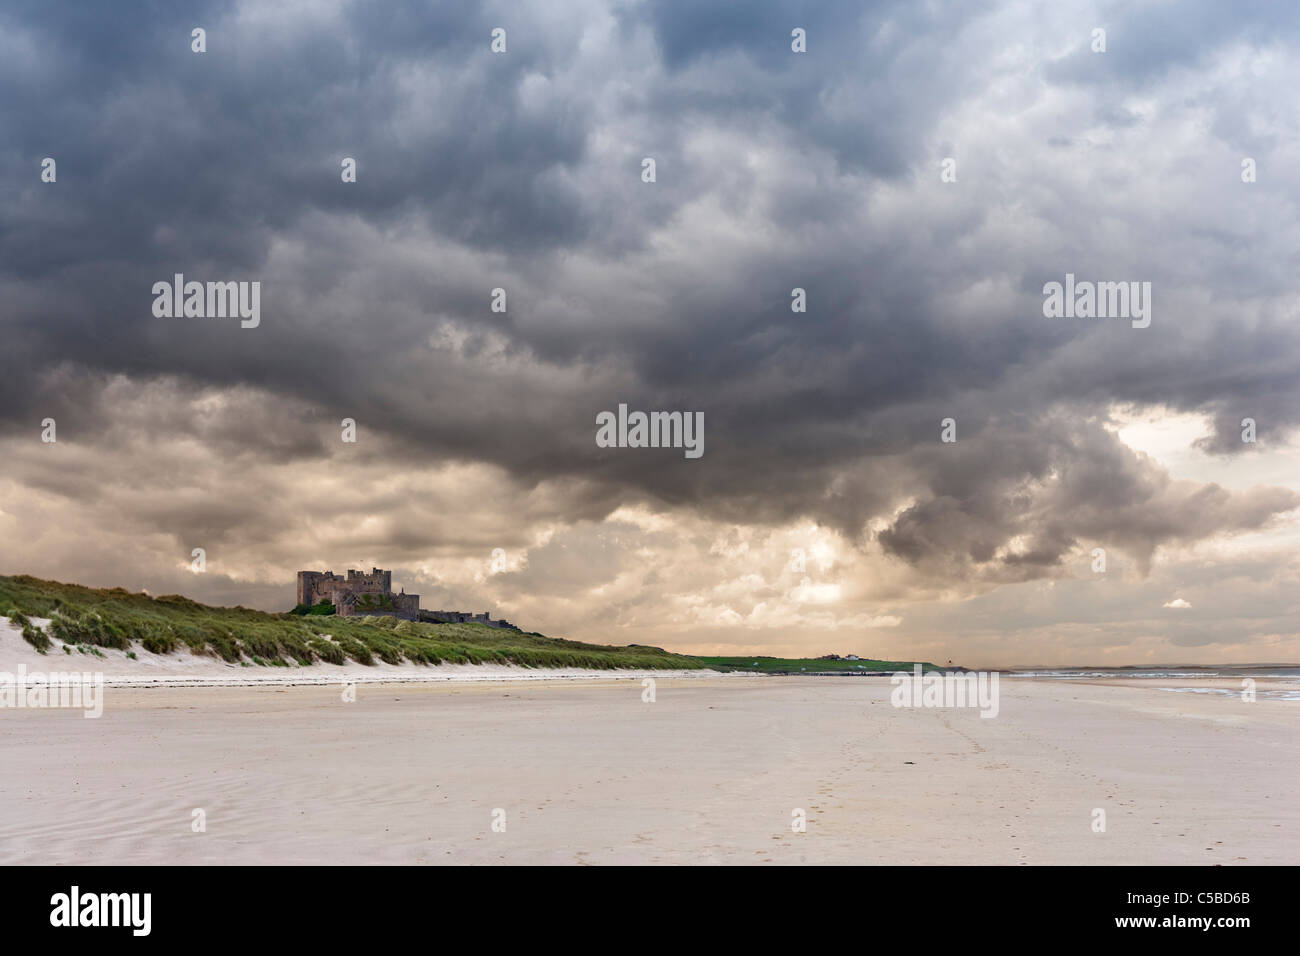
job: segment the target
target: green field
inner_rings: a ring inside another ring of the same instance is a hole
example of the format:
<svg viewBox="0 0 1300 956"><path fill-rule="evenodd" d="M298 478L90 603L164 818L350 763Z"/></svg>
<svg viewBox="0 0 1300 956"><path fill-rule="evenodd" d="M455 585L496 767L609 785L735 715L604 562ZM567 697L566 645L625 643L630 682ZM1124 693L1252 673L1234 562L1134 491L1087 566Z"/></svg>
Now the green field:
<svg viewBox="0 0 1300 956"><path fill-rule="evenodd" d="M712 669L727 671L748 671L767 674L834 673L893 673L899 671L911 671L914 662L863 660L788 659L758 656L744 657L694 657L704 665ZM937 666L924 661L922 671L940 670Z"/></svg>
<svg viewBox="0 0 1300 956"><path fill-rule="evenodd" d="M786 659L767 657L700 657L676 654L647 645L596 645L477 624L416 623L385 616L336 618L328 605L278 614L247 609L205 606L179 595L152 597L118 588L96 589L24 576L0 577L0 617L8 617L39 652L49 653L54 637L87 653L104 646L133 653L136 645L155 653L185 652L212 656L244 666L284 666L320 663L341 665L350 660L369 666L380 660L390 663L506 663L529 667L568 667L598 669L707 669L777 674L910 671L911 662ZM44 632L29 621L34 617L52 619Z"/></svg>

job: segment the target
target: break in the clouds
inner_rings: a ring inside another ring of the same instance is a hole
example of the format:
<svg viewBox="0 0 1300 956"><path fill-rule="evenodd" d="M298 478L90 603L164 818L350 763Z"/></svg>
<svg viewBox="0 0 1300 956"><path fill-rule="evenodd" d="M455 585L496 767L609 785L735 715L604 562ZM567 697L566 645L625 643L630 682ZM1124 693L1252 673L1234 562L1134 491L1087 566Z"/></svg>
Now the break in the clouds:
<svg viewBox="0 0 1300 956"><path fill-rule="evenodd" d="M296 4L117 5L59 13L30 2L0 10L0 453L0 569L284 609L298 567L384 566L429 606L489 607L536 629L693 649L832 650L996 662L1295 656L1295 429L1300 423L1296 266L1300 15L1287 4L994 4L600 3L530 4ZM617 406L703 413L708 452L597 447L596 415ZM1150 323L1044 315L1044 286L1070 275L1092 282L1150 282ZM260 283L260 320L155 316L153 286L180 274L195 281ZM1132 423L1179 422L1176 447L1133 439ZM1206 576L1206 561L1251 601L1228 600ZM188 573L190 548L208 551L208 574ZM341 419L357 422L357 443L340 441ZM45 418L57 421L57 443L40 441ZM791 51L793 29L806 30L807 53ZM193 28L206 30L206 53L191 51Z"/></svg>

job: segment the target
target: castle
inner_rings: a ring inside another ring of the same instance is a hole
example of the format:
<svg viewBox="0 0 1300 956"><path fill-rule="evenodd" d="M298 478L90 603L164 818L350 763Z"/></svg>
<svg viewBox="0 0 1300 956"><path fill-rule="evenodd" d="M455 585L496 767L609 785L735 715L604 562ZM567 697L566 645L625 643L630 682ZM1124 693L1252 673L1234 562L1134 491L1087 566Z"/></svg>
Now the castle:
<svg viewBox="0 0 1300 956"><path fill-rule="evenodd" d="M419 595L402 592L394 595L391 590L391 571L374 568L369 574L349 569L345 577L337 576L331 571L299 571L297 577L297 604L310 607L326 601L334 605L336 615L343 616L368 615L388 615L414 621L419 617Z"/></svg>
<svg viewBox="0 0 1300 956"><path fill-rule="evenodd" d="M373 568L370 574L348 569L345 577L336 575L331 571L299 571L297 575L297 602L299 606L312 607L323 601L333 604L338 616L376 616L389 615L406 620L448 623L481 623L489 626L514 630L519 629L503 619L491 620L489 612L478 613L453 611L422 611L419 606L419 595L402 592L394 595L391 590L391 571Z"/></svg>

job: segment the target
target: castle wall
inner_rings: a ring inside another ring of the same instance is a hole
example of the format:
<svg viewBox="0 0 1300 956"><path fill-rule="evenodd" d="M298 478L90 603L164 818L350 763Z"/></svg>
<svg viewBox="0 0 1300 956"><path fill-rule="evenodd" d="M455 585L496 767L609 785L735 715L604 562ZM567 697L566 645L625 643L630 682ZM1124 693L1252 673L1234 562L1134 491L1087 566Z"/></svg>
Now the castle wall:
<svg viewBox="0 0 1300 956"><path fill-rule="evenodd" d="M496 628L519 630L516 626L503 619L491 620L489 611L478 614L471 612L466 612L439 610L420 610L418 614L418 620L433 623L481 623Z"/></svg>

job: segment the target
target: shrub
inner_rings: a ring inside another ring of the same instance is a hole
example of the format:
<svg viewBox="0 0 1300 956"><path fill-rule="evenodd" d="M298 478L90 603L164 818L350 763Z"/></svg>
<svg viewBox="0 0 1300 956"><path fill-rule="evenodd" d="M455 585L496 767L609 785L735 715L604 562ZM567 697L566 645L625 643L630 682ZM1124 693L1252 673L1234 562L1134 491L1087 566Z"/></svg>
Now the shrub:
<svg viewBox="0 0 1300 956"><path fill-rule="evenodd" d="M349 657L363 665L370 666L374 665L374 657L369 647L353 637L345 635L336 635L335 640L342 651Z"/></svg>
<svg viewBox="0 0 1300 956"><path fill-rule="evenodd" d="M146 628L142 641L144 649L156 654L162 654L171 653L178 645L178 640L166 625L155 625Z"/></svg>
<svg viewBox="0 0 1300 956"><path fill-rule="evenodd" d="M24 639L36 649L39 653L44 654L51 646L51 641L44 631L29 623L22 624L22 635Z"/></svg>
<svg viewBox="0 0 1300 956"><path fill-rule="evenodd" d="M313 636L307 639L307 644L311 649L321 660L331 664L342 665L346 662L346 656L342 648L338 645L321 637Z"/></svg>
<svg viewBox="0 0 1300 956"><path fill-rule="evenodd" d="M303 604L296 605L289 613L294 615L303 616L313 615L314 616L323 616L334 615L336 611L335 605L327 601L323 600L316 605L310 606Z"/></svg>

